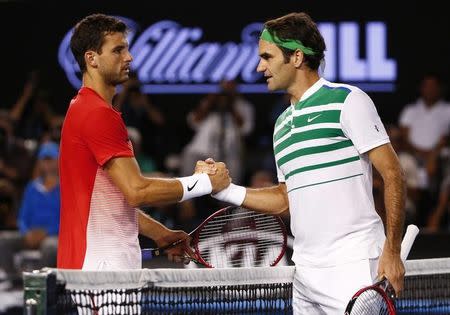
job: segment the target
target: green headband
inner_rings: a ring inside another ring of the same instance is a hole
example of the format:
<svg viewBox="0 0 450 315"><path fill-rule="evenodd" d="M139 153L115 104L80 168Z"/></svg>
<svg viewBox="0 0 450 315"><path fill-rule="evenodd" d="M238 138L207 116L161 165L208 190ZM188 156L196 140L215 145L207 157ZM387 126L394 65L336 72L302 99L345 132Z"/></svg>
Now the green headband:
<svg viewBox="0 0 450 315"><path fill-rule="evenodd" d="M275 44L290 50L297 50L297 49L301 50L304 54L309 55L313 55L317 53L312 49L303 45L300 40L286 39L281 39L277 36L275 34L271 34L266 28L262 31L260 38L261 39Z"/></svg>

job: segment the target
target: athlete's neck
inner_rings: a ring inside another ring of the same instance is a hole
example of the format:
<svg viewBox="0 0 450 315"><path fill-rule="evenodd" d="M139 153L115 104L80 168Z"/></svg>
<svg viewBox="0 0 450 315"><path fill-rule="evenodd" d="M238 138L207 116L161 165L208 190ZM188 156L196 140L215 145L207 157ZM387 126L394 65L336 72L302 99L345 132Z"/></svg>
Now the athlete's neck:
<svg viewBox="0 0 450 315"><path fill-rule="evenodd" d="M113 98L116 93L116 87L111 85L105 84L105 82L100 78L95 78L91 74L87 73L86 72L83 76L83 81L82 83L83 87L87 87L93 90L101 96L105 101L106 102L112 106L112 102Z"/></svg>
<svg viewBox="0 0 450 315"><path fill-rule="evenodd" d="M287 93L291 95L291 103L296 104L300 100L304 93L320 79L320 77L317 71L301 71L295 81L291 86L291 87L287 89Z"/></svg>

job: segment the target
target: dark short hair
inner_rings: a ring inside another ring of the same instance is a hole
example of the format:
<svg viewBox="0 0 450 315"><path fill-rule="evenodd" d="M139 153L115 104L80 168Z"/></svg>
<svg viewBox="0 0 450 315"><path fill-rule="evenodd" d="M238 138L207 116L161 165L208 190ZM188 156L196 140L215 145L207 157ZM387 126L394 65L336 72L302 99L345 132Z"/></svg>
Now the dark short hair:
<svg viewBox="0 0 450 315"><path fill-rule="evenodd" d="M126 24L120 20L114 17L102 14L93 14L84 18L76 24L71 38L70 45L71 50L82 72L86 72L86 64L84 58L85 51L92 50L101 53L101 48L104 42L105 35L116 32L125 33L128 31Z"/></svg>
<svg viewBox="0 0 450 315"><path fill-rule="evenodd" d="M321 61L324 57L324 52L326 48L325 42L316 24L308 14L303 12L298 13L291 13L278 18L267 21L264 25L267 30L271 33L282 39L300 40L303 45L312 49L316 53L313 55L304 55L305 61L308 67L314 70L318 69ZM282 50L286 63L294 52L295 51L282 47L278 46Z"/></svg>

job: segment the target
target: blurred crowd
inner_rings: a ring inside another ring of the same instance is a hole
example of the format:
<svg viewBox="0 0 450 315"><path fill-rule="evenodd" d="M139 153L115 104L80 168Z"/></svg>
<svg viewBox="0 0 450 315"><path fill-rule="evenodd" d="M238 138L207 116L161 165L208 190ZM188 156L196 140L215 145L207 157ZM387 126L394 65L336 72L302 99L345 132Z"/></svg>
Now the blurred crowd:
<svg viewBox="0 0 450 315"><path fill-rule="evenodd" d="M27 262L32 262L32 268L46 266L54 267L59 221L59 210L58 145L64 116L54 114L50 91L40 87L39 73L32 71L15 103L0 109L0 252L0 270L16 273L28 268ZM236 81L222 81L219 92L204 95L186 116L185 124L192 132L193 137L174 154L169 154L167 135L177 127L169 125L166 115L142 90L138 78L134 75L120 89L114 100L114 107L121 112L134 148L136 158L143 174L153 176L183 176L191 174L196 161L212 157L227 164L234 183L255 187L273 186L277 180L271 145L271 132L276 119L289 105L289 96L281 95L267 114L267 127L265 138L261 137L257 148L248 146L249 141L254 137L255 121L255 105L237 91ZM426 74L422 79L419 90L420 97L413 103L404 105L396 124L389 124L386 128L405 172L408 189L407 194L407 223L414 223L430 232L449 231L450 157L449 131L450 123L450 104L444 101L444 88L440 77L435 74ZM210 214L225 205L212 198L204 197L172 205L145 208L149 214L169 227L191 231ZM382 178L374 173L374 192L376 207L383 218L384 212ZM142 246L151 246L149 239L141 239ZM171 107L171 115L177 115L177 107ZM286 213L283 217L289 227L289 217Z"/></svg>

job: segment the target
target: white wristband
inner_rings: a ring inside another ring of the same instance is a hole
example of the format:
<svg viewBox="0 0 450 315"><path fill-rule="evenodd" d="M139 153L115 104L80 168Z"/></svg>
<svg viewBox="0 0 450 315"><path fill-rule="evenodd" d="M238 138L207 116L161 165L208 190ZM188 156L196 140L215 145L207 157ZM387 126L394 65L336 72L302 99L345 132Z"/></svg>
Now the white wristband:
<svg viewBox="0 0 450 315"><path fill-rule="evenodd" d="M244 202L246 195L246 188L242 186L236 185L232 183L227 187L227 188L215 194L211 195L216 199L230 203L234 205L239 206Z"/></svg>
<svg viewBox="0 0 450 315"><path fill-rule="evenodd" d="M180 202L190 199L212 193L212 186L209 177L205 172L200 174L194 174L191 176L177 178L181 183L183 187L183 195Z"/></svg>

